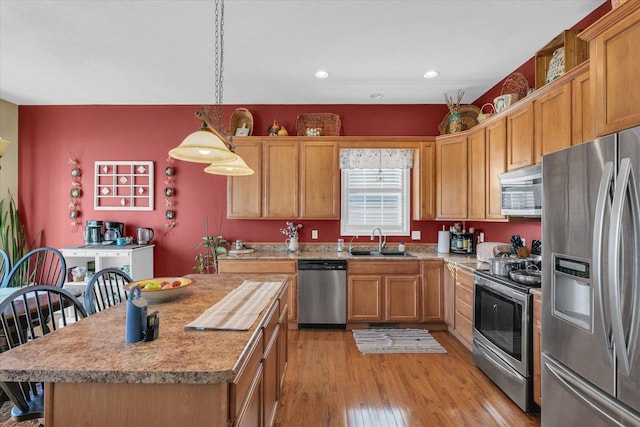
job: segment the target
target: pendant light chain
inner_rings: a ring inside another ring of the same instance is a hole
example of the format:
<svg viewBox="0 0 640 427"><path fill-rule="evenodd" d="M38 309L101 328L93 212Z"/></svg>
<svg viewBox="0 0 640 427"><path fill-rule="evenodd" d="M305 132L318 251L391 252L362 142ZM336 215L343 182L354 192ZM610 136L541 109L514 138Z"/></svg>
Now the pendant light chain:
<svg viewBox="0 0 640 427"><path fill-rule="evenodd" d="M213 114L213 121L221 132L223 132L223 114L222 110L223 102L223 78L224 34L224 0L215 0L215 35L215 93L215 106Z"/></svg>

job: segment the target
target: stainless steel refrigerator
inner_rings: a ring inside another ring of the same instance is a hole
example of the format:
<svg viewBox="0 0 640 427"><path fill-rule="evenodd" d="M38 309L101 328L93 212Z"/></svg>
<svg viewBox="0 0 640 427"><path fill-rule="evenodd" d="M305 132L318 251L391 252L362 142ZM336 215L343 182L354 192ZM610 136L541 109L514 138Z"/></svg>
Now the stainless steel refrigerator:
<svg viewBox="0 0 640 427"><path fill-rule="evenodd" d="M542 379L542 426L640 426L640 350L637 343L640 330L640 128L634 128L543 157L543 204L542 227L543 254Z"/></svg>

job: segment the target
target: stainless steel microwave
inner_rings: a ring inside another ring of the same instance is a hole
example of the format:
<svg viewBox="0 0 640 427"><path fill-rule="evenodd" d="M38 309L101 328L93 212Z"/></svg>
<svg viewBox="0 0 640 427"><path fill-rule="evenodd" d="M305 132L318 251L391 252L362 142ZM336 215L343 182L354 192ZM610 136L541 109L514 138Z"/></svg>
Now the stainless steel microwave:
<svg viewBox="0 0 640 427"><path fill-rule="evenodd" d="M510 216L521 217L541 217L542 191L542 169L540 164L505 173L499 175L501 190L501 214Z"/></svg>

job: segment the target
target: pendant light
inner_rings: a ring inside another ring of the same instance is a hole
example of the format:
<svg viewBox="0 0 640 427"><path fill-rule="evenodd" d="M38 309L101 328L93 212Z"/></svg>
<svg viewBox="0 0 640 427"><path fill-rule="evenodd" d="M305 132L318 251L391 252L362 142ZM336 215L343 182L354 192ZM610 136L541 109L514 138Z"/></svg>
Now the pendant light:
<svg viewBox="0 0 640 427"><path fill-rule="evenodd" d="M186 137L180 145L170 150L168 155L179 160L200 163L210 163L211 173L226 175L240 174L249 175L255 173L234 151L235 147L232 141L232 137L223 130L223 115L222 111L223 99L222 75L223 71L223 52L224 0L215 0L215 105L212 119L209 112L209 107L204 105L195 113L196 117L202 121L202 125L200 129Z"/></svg>

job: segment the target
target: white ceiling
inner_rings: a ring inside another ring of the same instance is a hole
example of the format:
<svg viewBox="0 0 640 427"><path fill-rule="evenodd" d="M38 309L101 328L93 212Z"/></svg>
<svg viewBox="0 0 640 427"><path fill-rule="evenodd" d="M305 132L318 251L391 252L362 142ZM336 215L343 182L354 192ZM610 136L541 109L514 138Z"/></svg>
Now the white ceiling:
<svg viewBox="0 0 640 427"><path fill-rule="evenodd" d="M454 96L460 88L467 92L462 102L472 102L534 55L536 51L564 29L570 28L605 1L601 0L460 0L227 0L225 4L224 49L224 104L443 104L445 91ZM0 98L19 105L110 104L214 104L213 1L166 0L158 1L72 0L0 0ZM428 81L421 76L430 68L440 71L440 77ZM318 81L313 75L318 68L330 71L330 78ZM382 99L371 99L373 93L383 93Z"/></svg>

